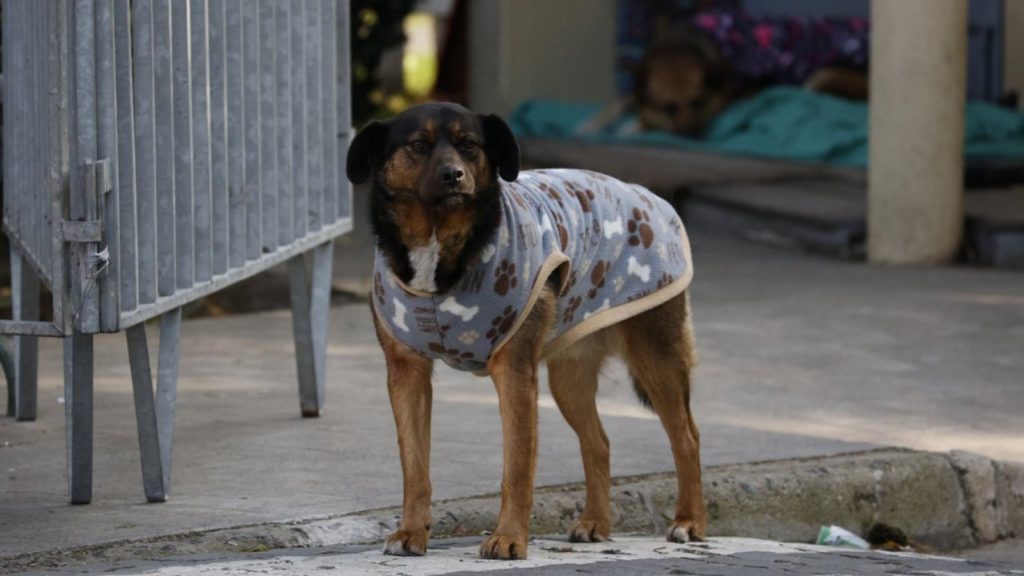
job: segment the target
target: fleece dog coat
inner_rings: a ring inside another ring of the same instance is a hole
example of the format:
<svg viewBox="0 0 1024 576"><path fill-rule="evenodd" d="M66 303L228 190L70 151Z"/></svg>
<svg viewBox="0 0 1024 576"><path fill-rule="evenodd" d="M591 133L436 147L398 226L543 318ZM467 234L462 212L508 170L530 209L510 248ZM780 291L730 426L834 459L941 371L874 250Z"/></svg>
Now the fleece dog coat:
<svg viewBox="0 0 1024 576"><path fill-rule="evenodd" d="M551 274L558 273L559 289L556 323L543 349L543 357L555 354L591 333L652 308L683 292L693 277L689 243L683 225L672 206L641 186L624 183L608 176L583 170L541 170L521 172L515 182L501 182L502 224L474 262L468 265L460 282L447 293L422 292L403 284L388 268L386 259L378 250L375 261L373 307L380 323L392 336L427 357L440 359L457 369L486 373L487 360L513 336L531 311Z"/></svg>

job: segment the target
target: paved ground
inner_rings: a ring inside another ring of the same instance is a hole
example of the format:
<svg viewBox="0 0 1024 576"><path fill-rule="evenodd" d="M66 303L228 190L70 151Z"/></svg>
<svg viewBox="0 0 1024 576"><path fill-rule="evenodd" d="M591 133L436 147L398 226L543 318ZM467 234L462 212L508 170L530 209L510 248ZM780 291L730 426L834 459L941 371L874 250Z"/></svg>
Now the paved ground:
<svg viewBox="0 0 1024 576"><path fill-rule="evenodd" d="M536 539L531 543L528 560L509 562L478 559L479 539L463 539L445 542L435 547L424 557L385 557L377 547L333 548L242 555L175 558L154 562L125 562L95 567L85 572L92 574L175 576L278 574L311 575L332 572L353 576L371 576L485 574L492 576L519 574L551 576L605 575L610 576L641 575L738 575L791 574L795 575L854 574L863 576L905 574L926 574L990 576L1024 574L1024 570L997 562L966 560L908 553L885 553L737 538L712 539L706 542L682 545L649 538L619 537L612 542L593 544L569 544L563 539ZM48 574L83 574L80 570Z"/></svg>
<svg viewBox="0 0 1024 576"><path fill-rule="evenodd" d="M1002 460L1024 461L1024 397L1020 375L1024 372L1024 274L972 269L886 269L788 253L692 229L695 258L694 309L701 359L694 404L702 432L705 465L829 454L891 444L933 450L969 449ZM289 313L279 312L184 323L172 501L161 505L143 504L127 361L123 335L97 338L95 499L91 506L66 506L60 343L45 341L41 351L40 419L32 424L0 420L0 556L194 530L344 513L398 504L400 489L394 431L383 385L383 366L364 305L333 308L328 356L328 413L317 421L298 418ZM433 477L436 499L496 491L500 474L499 425L494 393L488 382L440 368L437 374ZM608 367L600 402L613 448L613 473L620 476L670 470L668 448L658 423L636 404L621 365ZM576 481L582 477L575 439L546 394L542 401L539 485Z"/></svg>

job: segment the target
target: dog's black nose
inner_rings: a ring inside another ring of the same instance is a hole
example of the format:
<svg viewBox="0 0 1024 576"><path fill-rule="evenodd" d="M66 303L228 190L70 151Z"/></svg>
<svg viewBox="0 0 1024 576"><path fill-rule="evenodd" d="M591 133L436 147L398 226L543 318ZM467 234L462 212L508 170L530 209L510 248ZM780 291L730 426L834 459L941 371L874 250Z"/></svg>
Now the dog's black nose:
<svg viewBox="0 0 1024 576"><path fill-rule="evenodd" d="M462 181L465 175L465 173L462 168L454 165L443 165L438 171L438 179L444 184L450 186L454 186Z"/></svg>

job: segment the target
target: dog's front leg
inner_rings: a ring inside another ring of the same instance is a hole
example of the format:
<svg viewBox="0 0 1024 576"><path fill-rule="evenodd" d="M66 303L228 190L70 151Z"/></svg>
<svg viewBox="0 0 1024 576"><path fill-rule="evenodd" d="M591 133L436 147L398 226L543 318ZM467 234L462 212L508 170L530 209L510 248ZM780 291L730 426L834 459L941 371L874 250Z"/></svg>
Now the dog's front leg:
<svg viewBox="0 0 1024 576"><path fill-rule="evenodd" d="M426 553L431 523L431 488L429 472L432 390L431 379L432 361L416 354L378 329L387 364L389 395L396 426L403 474L403 512L400 528L387 539L384 553L398 555L422 555Z"/></svg>
<svg viewBox="0 0 1024 576"><path fill-rule="evenodd" d="M501 507L497 526L492 535L481 545L480 554L483 558L505 559L523 559L528 555L526 550L532 506L532 494L536 463L537 433L537 383L536 366L530 366L525 373L516 374L510 366L493 374L495 385L498 393L503 432L503 467Z"/></svg>
<svg viewBox="0 0 1024 576"><path fill-rule="evenodd" d="M530 315L516 334L491 360L488 365L498 394L503 433L503 469L501 506L497 527L481 546L480 557L498 559L526 559L536 462L537 442L537 423L538 365L541 346L553 316L554 305L552 292L545 290L544 297L539 299Z"/></svg>

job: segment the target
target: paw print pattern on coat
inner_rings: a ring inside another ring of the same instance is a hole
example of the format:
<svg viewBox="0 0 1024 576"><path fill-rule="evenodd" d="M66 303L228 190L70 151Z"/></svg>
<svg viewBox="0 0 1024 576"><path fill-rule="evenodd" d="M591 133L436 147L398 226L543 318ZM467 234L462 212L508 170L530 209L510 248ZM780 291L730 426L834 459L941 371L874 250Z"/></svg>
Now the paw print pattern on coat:
<svg viewBox="0 0 1024 576"><path fill-rule="evenodd" d="M600 261L592 268L590 278L592 287L588 292L588 298L592 299L596 297L600 289L604 287L605 283L605 277L607 273L611 268L611 261Z"/></svg>
<svg viewBox="0 0 1024 576"><path fill-rule="evenodd" d="M573 321L575 314L579 309L583 299L579 296L573 296L568 302L565 310L564 310L562 319L563 323L569 323Z"/></svg>
<svg viewBox="0 0 1024 576"><path fill-rule="evenodd" d="M558 189L549 185L545 183L538 184L540 189L546 192L547 196L558 204L560 208L564 206L563 202L562 197Z"/></svg>
<svg viewBox="0 0 1024 576"><path fill-rule="evenodd" d="M568 295L576 285L578 281L578 271L574 268L570 273L569 277L565 286L564 293Z"/></svg>
<svg viewBox="0 0 1024 576"><path fill-rule="evenodd" d="M495 268L495 275L497 279L494 286L495 292L500 295L506 295L511 288L515 288L518 282L516 276L516 268L515 264L506 259L502 259L501 263Z"/></svg>
<svg viewBox="0 0 1024 576"><path fill-rule="evenodd" d="M456 348L447 347L444 343L452 326L448 324L437 326L437 332L440 337L441 342L428 342L427 347L430 351L443 357L444 361L449 364L455 366L462 366L466 365L467 361L472 361L474 357L473 353L469 351L464 352ZM466 342L465 333L458 338L464 344L469 344Z"/></svg>
<svg viewBox="0 0 1024 576"><path fill-rule="evenodd" d="M647 195L642 192L637 195L642 202L646 205L649 210L653 211L655 210L655 206L651 200L647 196ZM641 191L644 189L640 188Z"/></svg>
<svg viewBox="0 0 1024 576"><path fill-rule="evenodd" d="M560 211L556 211L553 213L561 250L564 251L567 249L569 237L568 229L566 227L564 217Z"/></svg>
<svg viewBox="0 0 1024 576"><path fill-rule="evenodd" d="M507 191L513 200L520 208L527 209L528 205L522 195L514 190Z"/></svg>
<svg viewBox="0 0 1024 576"><path fill-rule="evenodd" d="M627 228L630 235L628 241L631 246L637 246L642 244L644 248L649 248L653 242L654 236L653 229L649 226L650 218L647 212L639 208L633 208L632 214L633 218L628 221Z"/></svg>
<svg viewBox="0 0 1024 576"><path fill-rule="evenodd" d="M588 213L592 213L592 201L595 200L595 195L593 191L589 189L582 190L577 188L573 190L573 192L579 203L583 212Z"/></svg>
<svg viewBox="0 0 1024 576"><path fill-rule="evenodd" d="M664 271L658 280L657 285L657 289L661 289L671 284L675 279L672 275Z"/></svg>
<svg viewBox="0 0 1024 576"><path fill-rule="evenodd" d="M625 277L620 275L616 277L613 281L614 291L616 295L621 292L624 286L625 282Z"/></svg>
<svg viewBox="0 0 1024 576"><path fill-rule="evenodd" d="M504 335L508 333L515 321L517 314L510 304L496 317L491 321L491 327L486 336L492 345L496 344Z"/></svg>

